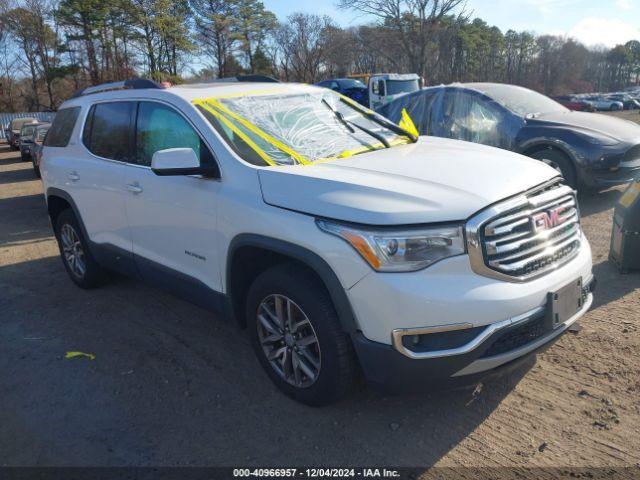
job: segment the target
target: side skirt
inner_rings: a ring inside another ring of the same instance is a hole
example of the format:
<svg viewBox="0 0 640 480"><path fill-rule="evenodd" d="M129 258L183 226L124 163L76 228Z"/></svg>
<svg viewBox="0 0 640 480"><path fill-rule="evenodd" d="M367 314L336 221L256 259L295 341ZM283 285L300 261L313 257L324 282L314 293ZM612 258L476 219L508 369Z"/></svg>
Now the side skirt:
<svg viewBox="0 0 640 480"><path fill-rule="evenodd" d="M145 258L131 253L114 246L110 245L92 243L91 250L98 262L106 268L129 277L140 279L149 284L214 313L222 317L229 318L231 310L228 296L212 289L199 280L183 273L169 268Z"/></svg>

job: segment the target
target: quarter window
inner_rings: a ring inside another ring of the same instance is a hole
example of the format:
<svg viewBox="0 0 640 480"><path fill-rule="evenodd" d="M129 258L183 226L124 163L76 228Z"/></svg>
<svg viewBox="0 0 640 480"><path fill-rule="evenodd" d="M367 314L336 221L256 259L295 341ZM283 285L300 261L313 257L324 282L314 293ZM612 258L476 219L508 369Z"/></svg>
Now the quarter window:
<svg viewBox="0 0 640 480"><path fill-rule="evenodd" d="M140 102L137 117L135 160L138 164L150 166L154 152L161 150L175 148L189 148L193 149L203 165L213 164L213 157L192 126L177 112L171 108L156 102Z"/></svg>
<svg viewBox="0 0 640 480"><path fill-rule="evenodd" d="M84 144L95 156L122 161L128 161L131 143L132 129L131 120L133 110L135 106L135 102L108 102L94 105L88 116L83 135Z"/></svg>
<svg viewBox="0 0 640 480"><path fill-rule="evenodd" d="M68 144L80 111L80 107L73 107L59 110L54 119L48 135L46 137L44 144L45 146L56 147L66 147Z"/></svg>

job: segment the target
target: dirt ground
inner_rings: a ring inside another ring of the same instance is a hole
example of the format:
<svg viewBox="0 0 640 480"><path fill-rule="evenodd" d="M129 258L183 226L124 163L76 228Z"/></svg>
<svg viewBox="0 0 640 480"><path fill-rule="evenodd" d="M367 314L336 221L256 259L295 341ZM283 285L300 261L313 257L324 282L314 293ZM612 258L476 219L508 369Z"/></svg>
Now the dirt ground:
<svg viewBox="0 0 640 480"><path fill-rule="evenodd" d="M621 276L607 260L613 207L621 188L581 198L584 229L594 251L594 271L600 281L593 308L580 322L582 330L567 334L528 367L498 381L487 383L476 396L470 390L385 398L366 389L331 407L314 409L299 405L280 394L262 372L242 331L207 312L134 280L122 279L95 291L81 291L66 277L47 219L41 183L17 154L0 143L0 465L79 466L183 465L268 466L296 465L335 466L346 465L480 467L619 467L640 465L640 273ZM85 357L64 359L68 350L95 354L95 361ZM521 471L522 478L540 477L540 471Z"/></svg>

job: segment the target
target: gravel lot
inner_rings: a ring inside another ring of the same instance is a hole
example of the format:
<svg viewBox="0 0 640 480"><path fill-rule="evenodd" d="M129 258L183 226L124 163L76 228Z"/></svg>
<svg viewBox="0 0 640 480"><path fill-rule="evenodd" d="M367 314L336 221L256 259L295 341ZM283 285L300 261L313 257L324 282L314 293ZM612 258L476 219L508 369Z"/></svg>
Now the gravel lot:
<svg viewBox="0 0 640 480"><path fill-rule="evenodd" d="M622 189L614 189L581 199L584 228L594 250L594 269L600 283L593 309L580 321L581 331L567 334L528 367L484 386L476 396L469 390L416 396L384 397L365 389L337 405L317 410L302 406L279 394L261 370L242 331L207 312L134 280L120 279L100 290L82 291L66 277L48 222L41 185L26 162L4 144L0 145L0 465L78 466L181 465L270 466L293 465L345 465L483 467L613 467L640 466L640 273L620 276L607 260L613 206ZM95 361L84 357L65 359L67 350L95 354ZM521 478L540 477L540 472L523 470Z"/></svg>

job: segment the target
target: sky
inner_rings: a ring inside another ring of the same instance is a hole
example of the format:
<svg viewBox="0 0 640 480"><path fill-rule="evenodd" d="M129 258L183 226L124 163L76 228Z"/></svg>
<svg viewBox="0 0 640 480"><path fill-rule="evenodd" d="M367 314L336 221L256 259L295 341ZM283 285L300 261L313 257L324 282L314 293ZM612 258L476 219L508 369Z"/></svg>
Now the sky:
<svg viewBox="0 0 640 480"><path fill-rule="evenodd" d="M503 32L509 29L533 31L538 34L551 34L564 35L575 38L589 46L602 45L608 47L634 39L640 40L640 0L467 0L467 10L472 12L474 17L480 17L491 25L497 25ZM325 14L330 15L341 26L346 27L368 22L372 20L353 12L337 10L335 0L263 0L267 8L276 13L281 20L293 12L301 11L306 13Z"/></svg>

